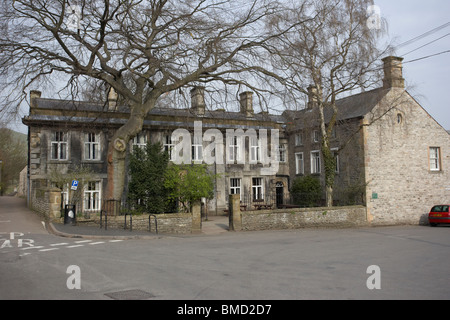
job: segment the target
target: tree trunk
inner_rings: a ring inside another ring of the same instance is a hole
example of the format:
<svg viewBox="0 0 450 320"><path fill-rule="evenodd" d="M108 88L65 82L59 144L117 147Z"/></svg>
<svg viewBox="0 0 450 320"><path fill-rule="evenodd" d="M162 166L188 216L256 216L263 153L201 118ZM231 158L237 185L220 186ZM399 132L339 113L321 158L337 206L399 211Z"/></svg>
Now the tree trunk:
<svg viewBox="0 0 450 320"><path fill-rule="evenodd" d="M121 200L122 198L124 188L126 173L126 155L130 140L139 133L142 129L144 118L144 112L136 112L136 109L142 110L142 108L134 108L135 110L125 124L117 130L108 144L107 165L107 185L105 195L105 200Z"/></svg>
<svg viewBox="0 0 450 320"><path fill-rule="evenodd" d="M328 207L332 207L333 205L333 186L329 185L327 185L326 188L326 206Z"/></svg>

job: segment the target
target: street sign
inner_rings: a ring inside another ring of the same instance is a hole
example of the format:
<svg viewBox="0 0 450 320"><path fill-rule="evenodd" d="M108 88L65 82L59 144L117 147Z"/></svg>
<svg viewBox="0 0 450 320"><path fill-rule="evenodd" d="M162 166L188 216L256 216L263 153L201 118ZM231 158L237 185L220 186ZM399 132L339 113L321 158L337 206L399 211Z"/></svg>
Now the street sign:
<svg viewBox="0 0 450 320"><path fill-rule="evenodd" d="M79 182L78 180L73 180L71 184L71 190L77 190L77 189Z"/></svg>

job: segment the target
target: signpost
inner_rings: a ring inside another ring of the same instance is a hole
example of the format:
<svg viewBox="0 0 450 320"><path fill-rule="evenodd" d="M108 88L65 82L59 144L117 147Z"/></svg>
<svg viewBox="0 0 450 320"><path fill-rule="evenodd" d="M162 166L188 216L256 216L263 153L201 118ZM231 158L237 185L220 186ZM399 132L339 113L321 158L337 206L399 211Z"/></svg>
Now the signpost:
<svg viewBox="0 0 450 320"><path fill-rule="evenodd" d="M77 189L79 182L78 180L73 180L71 184L71 190L77 190Z"/></svg>

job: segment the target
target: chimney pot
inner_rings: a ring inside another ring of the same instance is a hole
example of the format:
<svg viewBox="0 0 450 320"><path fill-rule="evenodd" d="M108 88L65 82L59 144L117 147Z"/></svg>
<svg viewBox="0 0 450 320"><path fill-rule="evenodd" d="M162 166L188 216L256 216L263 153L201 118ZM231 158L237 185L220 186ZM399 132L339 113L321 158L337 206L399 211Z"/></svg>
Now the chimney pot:
<svg viewBox="0 0 450 320"><path fill-rule="evenodd" d="M318 89L315 85L311 85L307 87L308 95L307 109L311 109L316 106L318 105L319 99L319 93Z"/></svg>
<svg viewBox="0 0 450 320"><path fill-rule="evenodd" d="M205 113L206 106L205 101L205 87L199 86L195 86L191 91L191 109L198 115L204 115Z"/></svg>
<svg viewBox="0 0 450 320"><path fill-rule="evenodd" d="M393 56L389 56L381 60L384 62L384 71L383 88L405 88L405 80L402 74L402 64L403 58Z"/></svg>
<svg viewBox="0 0 450 320"><path fill-rule="evenodd" d="M253 108L253 92L247 91L240 94L240 112L246 115L247 118L253 117L254 113Z"/></svg>
<svg viewBox="0 0 450 320"><path fill-rule="evenodd" d="M117 109L118 94L117 93L113 87L111 87L108 94L108 111L116 111Z"/></svg>
<svg viewBox="0 0 450 320"><path fill-rule="evenodd" d="M35 99L40 98L42 93L40 92L42 91L35 90L31 90L30 93L30 106L34 108L35 107L36 107Z"/></svg>

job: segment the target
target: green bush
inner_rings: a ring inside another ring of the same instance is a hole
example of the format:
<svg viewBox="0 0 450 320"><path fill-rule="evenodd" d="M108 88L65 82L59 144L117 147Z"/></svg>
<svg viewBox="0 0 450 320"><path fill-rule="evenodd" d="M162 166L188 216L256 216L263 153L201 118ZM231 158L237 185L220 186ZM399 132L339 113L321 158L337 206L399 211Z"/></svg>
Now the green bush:
<svg viewBox="0 0 450 320"><path fill-rule="evenodd" d="M317 206L321 199L322 193L322 188L320 182L317 178L310 176L305 176L303 177L297 177L293 182L291 190L291 196L292 194L294 204L306 207Z"/></svg>

